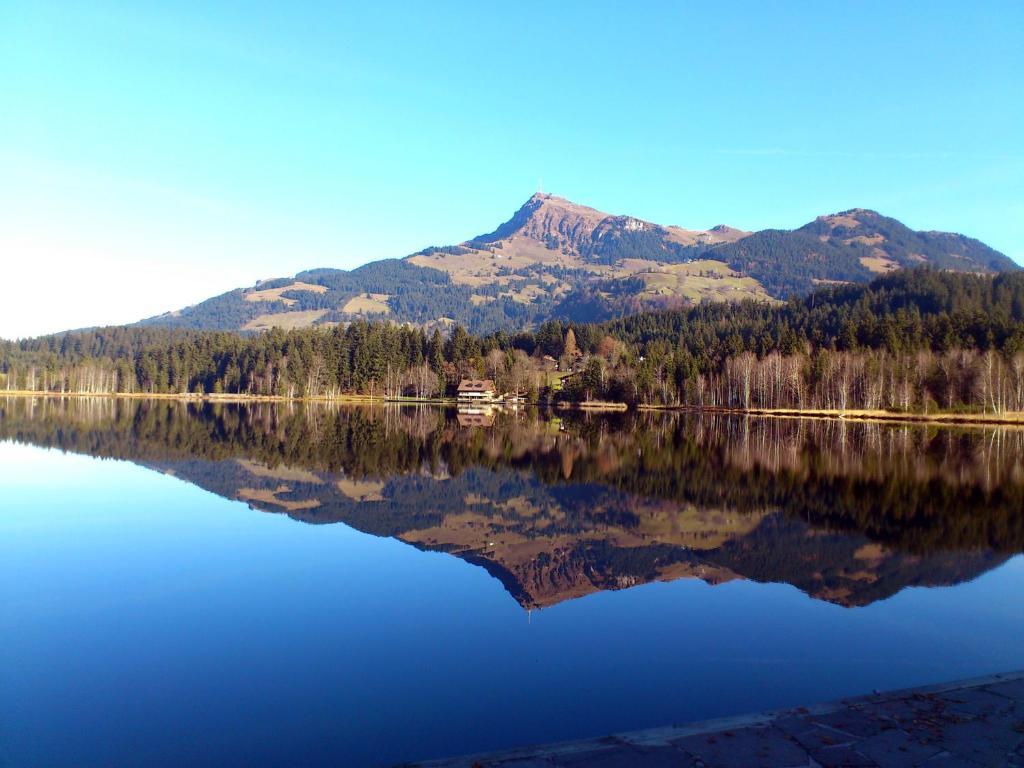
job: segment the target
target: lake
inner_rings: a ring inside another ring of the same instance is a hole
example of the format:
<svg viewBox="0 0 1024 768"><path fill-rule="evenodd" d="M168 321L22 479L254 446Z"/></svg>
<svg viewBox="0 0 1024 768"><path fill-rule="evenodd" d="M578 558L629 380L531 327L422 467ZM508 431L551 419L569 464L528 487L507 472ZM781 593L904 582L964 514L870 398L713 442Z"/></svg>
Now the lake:
<svg viewBox="0 0 1024 768"><path fill-rule="evenodd" d="M431 407L187 404L168 401L0 398L0 764L14 766L342 765L371 766L664 725L1022 668L1024 654L1024 430L685 414L463 414Z"/></svg>

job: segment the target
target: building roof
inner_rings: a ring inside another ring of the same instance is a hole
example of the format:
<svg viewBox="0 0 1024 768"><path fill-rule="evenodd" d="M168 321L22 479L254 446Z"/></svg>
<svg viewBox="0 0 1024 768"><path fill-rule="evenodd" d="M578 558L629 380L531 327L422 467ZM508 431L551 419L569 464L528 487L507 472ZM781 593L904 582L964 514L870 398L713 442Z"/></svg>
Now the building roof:
<svg viewBox="0 0 1024 768"><path fill-rule="evenodd" d="M495 385L493 380L484 380L462 379L458 387L458 393L474 393L495 392Z"/></svg>

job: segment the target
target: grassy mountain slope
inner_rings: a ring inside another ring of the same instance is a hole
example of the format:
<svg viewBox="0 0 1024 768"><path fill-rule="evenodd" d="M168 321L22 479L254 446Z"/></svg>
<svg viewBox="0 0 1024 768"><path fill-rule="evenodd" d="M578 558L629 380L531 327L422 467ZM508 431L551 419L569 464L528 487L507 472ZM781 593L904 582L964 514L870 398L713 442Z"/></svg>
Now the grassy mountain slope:
<svg viewBox="0 0 1024 768"><path fill-rule="evenodd" d="M455 245L426 248L408 257L372 262L354 270L316 269L225 293L188 308L146 319L143 324L200 329L257 331L273 327L293 328L344 323L364 316L442 328L457 323L477 332L533 326L550 319L597 321L650 309L691 305L710 300L740 301L747 298L766 302L806 293L822 283L863 282L893 269L928 264L943 269L986 273L1016 269L1014 262L979 241L952 233L914 231L895 220L861 208L822 217L796 230L766 230L750 233L722 225L701 231L659 225L632 217L611 215L554 196L537 193L497 229Z"/></svg>

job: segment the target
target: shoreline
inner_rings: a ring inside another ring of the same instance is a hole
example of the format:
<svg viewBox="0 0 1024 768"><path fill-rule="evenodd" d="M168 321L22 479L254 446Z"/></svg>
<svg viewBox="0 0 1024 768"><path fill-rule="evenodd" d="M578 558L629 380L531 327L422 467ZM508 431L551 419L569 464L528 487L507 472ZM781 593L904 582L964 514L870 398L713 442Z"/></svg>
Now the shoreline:
<svg viewBox="0 0 1024 768"><path fill-rule="evenodd" d="M944 425L1024 426L1024 412L988 413L964 413L942 412L929 413L858 409L733 408L722 406L667 405L641 404L634 406L613 402L561 402L526 402L518 405L590 412L624 412L633 408L638 411L675 413L682 412L746 415L774 418L830 419L852 421L878 421ZM396 398L352 394L328 397L293 397L272 395L168 393L122 393L48 392L24 390L1 390L0 397L67 399L107 399L164 400L199 403L335 403L345 405L369 405L376 404L457 406L456 398Z"/></svg>
<svg viewBox="0 0 1024 768"><path fill-rule="evenodd" d="M403 763L394 768L509 768L530 766L564 768L592 765L658 768L668 765L701 765L710 768L727 768L731 766L824 765L876 766L880 768L927 764L1013 765L1024 736L1012 712L1024 704L1024 670L811 704L595 737L446 758Z"/></svg>
<svg viewBox="0 0 1024 768"><path fill-rule="evenodd" d="M159 393L100 393L78 392L49 392L18 390L0 390L0 396L29 398L34 397L62 399L68 398L83 399L167 400L185 402L238 403L263 402L284 403L304 403L308 402L350 404L365 404L397 402L444 404L455 400L415 400L411 399L395 400L365 395L345 395L334 397L295 397L268 395L229 394Z"/></svg>
<svg viewBox="0 0 1024 768"><path fill-rule="evenodd" d="M1006 426L1024 426L1024 412L988 413L964 413L942 412L929 413L858 409L804 409L732 408L721 406L665 406L641 404L636 407L641 411L690 412L748 415L772 418L829 419L848 421L880 421L900 423L931 424L955 426L961 425Z"/></svg>

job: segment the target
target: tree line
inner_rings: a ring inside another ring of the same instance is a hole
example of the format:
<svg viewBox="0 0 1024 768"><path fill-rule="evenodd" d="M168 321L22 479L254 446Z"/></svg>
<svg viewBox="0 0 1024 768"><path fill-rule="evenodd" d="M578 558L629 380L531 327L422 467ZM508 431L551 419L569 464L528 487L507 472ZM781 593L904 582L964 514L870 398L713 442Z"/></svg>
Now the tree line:
<svg viewBox="0 0 1024 768"><path fill-rule="evenodd" d="M242 395L328 398L351 394L429 398L452 392L461 378L493 378L501 391L555 399L720 407L930 410L982 409L993 412L1024 411L1024 272L987 276L922 269L892 273L865 285L833 286L785 303L707 303L684 309L642 313L606 323L547 322L534 330L473 336L457 325L447 333L391 323L359 321L343 326L286 331L275 329L258 335L193 331L145 326L102 328L0 344L0 389L92 393L226 393Z"/></svg>

